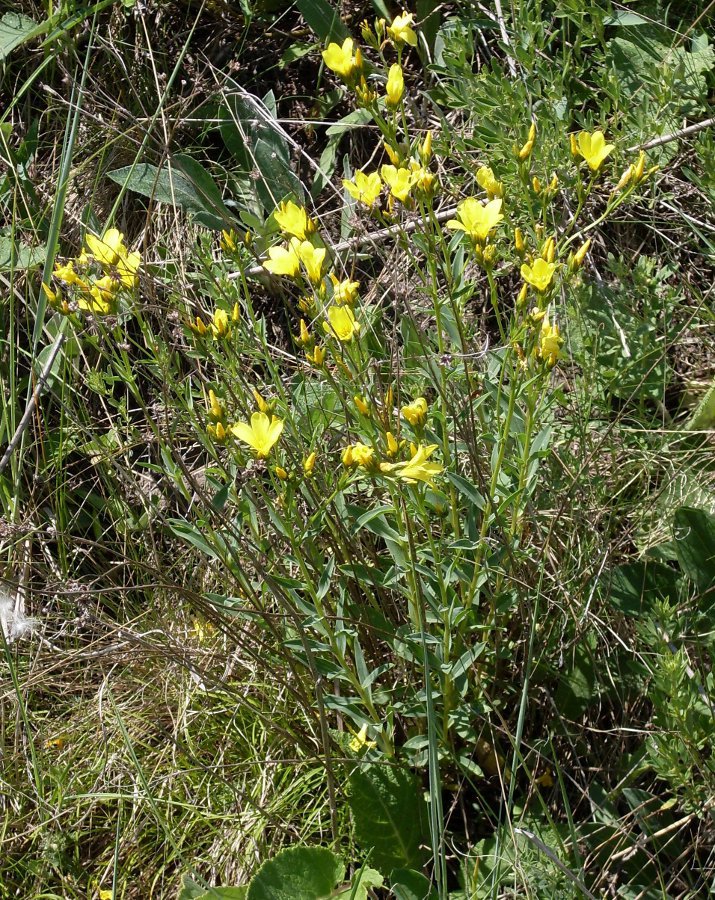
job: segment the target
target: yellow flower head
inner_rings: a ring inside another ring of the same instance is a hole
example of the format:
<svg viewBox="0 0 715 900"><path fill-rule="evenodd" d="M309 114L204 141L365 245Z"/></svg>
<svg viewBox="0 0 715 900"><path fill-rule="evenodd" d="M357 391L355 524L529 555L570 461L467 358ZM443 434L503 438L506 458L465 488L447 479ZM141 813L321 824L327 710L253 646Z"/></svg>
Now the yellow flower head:
<svg viewBox="0 0 715 900"><path fill-rule="evenodd" d="M220 401L212 389L209 392L209 401L208 405L210 417L216 420L220 420L224 417L225 411Z"/></svg>
<svg viewBox="0 0 715 900"><path fill-rule="evenodd" d="M322 51L322 56L326 66L346 81L352 80L360 68L359 61L353 53L354 41L349 37L344 40L342 46L336 43L330 43L326 50Z"/></svg>
<svg viewBox="0 0 715 900"><path fill-rule="evenodd" d="M585 131L580 132L577 141L579 154L583 157L592 171L597 173L604 161L612 152L615 148L615 144L606 144L603 132L598 130L591 134Z"/></svg>
<svg viewBox="0 0 715 900"><path fill-rule="evenodd" d="M360 442L358 442L350 446L350 465L357 465L366 468L372 464L374 456L374 450L372 447Z"/></svg>
<svg viewBox="0 0 715 900"><path fill-rule="evenodd" d="M446 227L455 230L462 230L479 243L484 242L492 231L504 217L501 213L502 200L498 198L492 200L485 205L475 198L467 198L457 208L458 220L449 220Z"/></svg>
<svg viewBox="0 0 715 900"><path fill-rule="evenodd" d="M353 736L348 745L351 751L355 753L360 752L363 748L368 749L374 748L377 744L373 741L367 740L367 724L365 724L361 727L360 731Z"/></svg>
<svg viewBox="0 0 715 900"><path fill-rule="evenodd" d="M580 267L583 263L586 255L591 245L591 239L587 239L574 254L571 261L572 266L574 269Z"/></svg>
<svg viewBox="0 0 715 900"><path fill-rule="evenodd" d="M553 367L558 360L560 355L560 348L563 340L560 336L559 329L557 324L551 325L548 314L542 320L539 344L537 354L549 367Z"/></svg>
<svg viewBox="0 0 715 900"><path fill-rule="evenodd" d="M304 242L315 229L315 224L312 219L308 216L306 209L289 200L281 203L274 213L274 219L284 234L295 237Z"/></svg>
<svg viewBox="0 0 715 900"><path fill-rule="evenodd" d="M212 321L210 327L212 333L212 337L217 338L229 337L231 332L228 315L226 311L222 309L216 309L214 312Z"/></svg>
<svg viewBox="0 0 715 900"><path fill-rule="evenodd" d="M423 425L426 419L428 408L427 400L423 397L418 397L411 403L402 407L401 410L403 417L414 427L419 427Z"/></svg>
<svg viewBox="0 0 715 900"><path fill-rule="evenodd" d="M219 443L224 443L229 434L229 433L222 423L219 420L218 422L209 424L207 427L207 433L211 438Z"/></svg>
<svg viewBox="0 0 715 900"><path fill-rule="evenodd" d="M119 284L113 276L106 275L90 284L82 284L81 292L77 297L77 304L80 309L93 313L105 315L112 312Z"/></svg>
<svg viewBox="0 0 715 900"><path fill-rule="evenodd" d="M383 141L383 146L386 153L391 162L394 166L399 167L402 161L401 156L399 151L391 146L387 141Z"/></svg>
<svg viewBox="0 0 715 900"><path fill-rule="evenodd" d="M284 422L274 416L270 418L265 412L254 412L251 417L251 423L240 422L231 426L231 431L235 437L253 449L256 453L259 459L266 458L279 439L284 427Z"/></svg>
<svg viewBox="0 0 715 900"><path fill-rule="evenodd" d="M120 281L125 287L130 288L135 287L138 281L138 270L141 264L141 255L137 252L128 252L125 256L117 261L116 266L116 271Z"/></svg>
<svg viewBox="0 0 715 900"><path fill-rule="evenodd" d="M542 258L537 258L534 262L532 266L525 264L521 265L521 275L524 281L540 292L544 292L551 284L558 265L552 262L548 262Z"/></svg>
<svg viewBox="0 0 715 900"><path fill-rule="evenodd" d="M102 265L108 267L116 266L119 261L127 255L127 249L124 244L124 235L115 228L107 229L101 238L91 234L87 234L85 239L88 252Z"/></svg>
<svg viewBox="0 0 715 900"><path fill-rule="evenodd" d="M326 347L316 346L312 352L306 350L306 358L308 362L317 367L322 366L325 360L326 354Z"/></svg>
<svg viewBox="0 0 715 900"><path fill-rule="evenodd" d="M404 93L405 88L402 67L397 63L391 65L389 70L386 88L386 102L389 107L395 108L399 105Z"/></svg>
<svg viewBox="0 0 715 900"><path fill-rule="evenodd" d="M525 161L532 153L535 141L536 133L536 126L533 122L530 127L526 143L519 149L518 149L516 154L519 161Z"/></svg>
<svg viewBox="0 0 715 900"><path fill-rule="evenodd" d="M425 167L415 160L410 160L410 167L413 187L426 194L430 194L434 190L435 184L436 176Z"/></svg>
<svg viewBox="0 0 715 900"><path fill-rule="evenodd" d="M360 327L350 307L343 305L331 305L327 311L328 322L323 322L323 327L327 334L332 335L342 342L348 342L352 340L358 332Z"/></svg>
<svg viewBox="0 0 715 900"><path fill-rule="evenodd" d="M323 247L319 248L314 247L309 241L302 241L298 247L297 252L301 263L302 263L309 281L314 285L318 285L322 280L323 265L327 250Z"/></svg>
<svg viewBox="0 0 715 900"><path fill-rule="evenodd" d="M361 396L355 395L353 399L356 407L360 413L367 416L370 411L369 406Z"/></svg>
<svg viewBox="0 0 715 900"><path fill-rule="evenodd" d="M306 458L303 463L303 467L304 473L307 477L311 476L314 470L317 455L315 451L313 451Z"/></svg>
<svg viewBox="0 0 715 900"><path fill-rule="evenodd" d="M518 255L522 255L525 251L525 244L522 229L518 227L514 231L514 237L515 249Z"/></svg>
<svg viewBox="0 0 715 900"><path fill-rule="evenodd" d="M222 250L228 253L237 251L237 233L232 229L230 230L222 230L220 244Z"/></svg>
<svg viewBox="0 0 715 900"><path fill-rule="evenodd" d="M352 281L348 279L340 281L334 273L330 273L330 278L333 288L333 302L337 305L345 304L351 306L354 304L357 298L360 283L356 281Z"/></svg>
<svg viewBox="0 0 715 900"><path fill-rule="evenodd" d="M344 178L343 185L350 195L359 202L369 207L372 207L380 195L382 187L380 176L376 171L366 175L362 170L355 173L353 182Z"/></svg>
<svg viewBox="0 0 715 900"><path fill-rule="evenodd" d="M430 161L432 154L433 135L431 130L427 132L427 133L422 143L419 148L419 155L422 162L425 166Z"/></svg>
<svg viewBox="0 0 715 900"><path fill-rule="evenodd" d="M387 455L390 457L394 457L398 453L400 446L397 440L392 433L388 431L385 436L386 437L387 451Z"/></svg>
<svg viewBox="0 0 715 900"><path fill-rule="evenodd" d="M397 168L392 165L382 165L381 170L382 179L388 186L393 197L403 203L408 199L411 188L413 184L412 172L404 168Z"/></svg>
<svg viewBox="0 0 715 900"><path fill-rule="evenodd" d="M486 166L481 166L477 172L476 179L479 186L486 191L489 200L503 196L503 185L501 181L497 180L492 169Z"/></svg>
<svg viewBox="0 0 715 900"><path fill-rule="evenodd" d="M289 277L296 277L300 271L300 259L297 248L300 246L300 241L295 237L291 239L288 245L274 246L268 249L269 260L263 263L264 268L271 273L275 275L283 275Z"/></svg>
<svg viewBox="0 0 715 900"><path fill-rule="evenodd" d="M421 481L431 484L435 476L441 474L444 469L440 464L428 462L429 457L438 448L438 444L426 445L420 444L412 457L408 462L394 463L381 463L380 470L384 473L394 475L408 484L412 484Z"/></svg>
<svg viewBox="0 0 715 900"><path fill-rule="evenodd" d="M404 44L407 44L413 47L417 47L417 37L415 32L412 27L414 23L414 15L403 10L402 14L395 17L392 22L387 28L387 33L391 41L398 47Z"/></svg>
<svg viewBox="0 0 715 900"><path fill-rule="evenodd" d="M83 289L87 289L87 284L78 274L74 268L74 260L70 260L65 264L56 263L53 273L54 277L68 285L76 285Z"/></svg>
<svg viewBox="0 0 715 900"><path fill-rule="evenodd" d="M269 412L269 405L258 390L254 386L252 389L252 393L257 405L259 410L264 413Z"/></svg>

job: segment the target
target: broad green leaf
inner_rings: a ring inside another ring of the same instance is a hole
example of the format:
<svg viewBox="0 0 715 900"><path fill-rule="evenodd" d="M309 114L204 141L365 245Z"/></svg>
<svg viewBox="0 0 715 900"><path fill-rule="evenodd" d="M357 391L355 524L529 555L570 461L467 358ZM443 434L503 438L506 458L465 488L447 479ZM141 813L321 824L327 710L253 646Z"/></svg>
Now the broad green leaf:
<svg viewBox="0 0 715 900"><path fill-rule="evenodd" d="M292 169L289 142L274 113L275 101L270 93L262 100L241 89L238 84L229 80L227 84L226 102L222 112L220 131L225 144L238 163L244 173L258 173L259 177L255 182L256 194L266 213L270 213L287 195L302 199L304 188Z"/></svg>
<svg viewBox="0 0 715 900"><path fill-rule="evenodd" d="M611 573L608 589L608 599L612 605L622 613L629 616L642 616L651 613L656 603L664 599L676 600L678 591L679 574L669 567L658 562L646 559L618 566Z"/></svg>
<svg viewBox="0 0 715 900"><path fill-rule="evenodd" d="M686 425L689 430L715 430L715 378L713 382L705 393L690 417Z"/></svg>
<svg viewBox="0 0 715 900"><path fill-rule="evenodd" d="M342 861L334 854L325 848L305 847L293 847L282 851L277 856L263 864L251 881L248 889L247 900L321 900L333 896L336 886L344 879L345 867Z"/></svg>
<svg viewBox="0 0 715 900"><path fill-rule="evenodd" d="M429 880L422 873L408 869L398 869L393 871L391 881L392 892L396 900L436 900L437 895Z"/></svg>
<svg viewBox="0 0 715 900"><path fill-rule="evenodd" d="M32 38L37 31L38 27L36 22L28 17L18 12L7 12L0 19L0 62L7 58L12 51L26 41Z"/></svg>
<svg viewBox="0 0 715 900"><path fill-rule="evenodd" d="M689 507L682 507L675 512L673 531L677 556L684 573L694 582L702 594L715 588L715 516L703 510Z"/></svg>
<svg viewBox="0 0 715 900"><path fill-rule="evenodd" d="M223 203L219 190L208 172L195 160L183 154L178 155L161 168L145 162L108 172L108 177L120 185L151 199L180 207L193 215L197 222L215 230L230 228L235 222L235 218Z"/></svg>
<svg viewBox="0 0 715 900"><path fill-rule="evenodd" d="M389 873L396 868L419 868L426 858L422 846L426 840L425 826L426 816L426 805L419 781L410 771L392 766L375 764L358 769L350 777L350 791L349 802L355 825L355 836L358 843L365 851L371 851L370 860L382 871Z"/></svg>
<svg viewBox="0 0 715 900"><path fill-rule="evenodd" d="M46 256L46 248L43 244L34 248L22 243L16 243L9 234L0 234L0 271L19 270L28 269L43 264Z"/></svg>
<svg viewBox="0 0 715 900"><path fill-rule="evenodd" d="M333 41L341 43L349 36L348 30L342 20L340 10L325 0L298 0L297 5L300 12L308 25L320 40L324 42Z"/></svg>
<svg viewBox="0 0 715 900"><path fill-rule="evenodd" d="M248 888L246 886L240 887L227 887L203 888L187 876L183 877L177 900L245 900Z"/></svg>

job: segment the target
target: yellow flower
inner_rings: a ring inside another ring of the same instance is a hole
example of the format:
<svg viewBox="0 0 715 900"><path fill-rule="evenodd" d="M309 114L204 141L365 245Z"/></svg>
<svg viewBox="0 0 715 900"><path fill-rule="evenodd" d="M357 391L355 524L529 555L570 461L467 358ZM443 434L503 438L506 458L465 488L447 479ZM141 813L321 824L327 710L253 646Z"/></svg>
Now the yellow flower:
<svg viewBox="0 0 715 900"><path fill-rule="evenodd" d="M76 297L79 308L93 313L108 314L113 310L116 293L119 285L115 278L110 275L106 275L96 280L90 285L83 285L82 292Z"/></svg>
<svg viewBox="0 0 715 900"><path fill-rule="evenodd" d="M279 479L283 481L288 480L289 476L287 471L281 466L277 465L274 470Z"/></svg>
<svg viewBox="0 0 715 900"><path fill-rule="evenodd" d="M306 358L308 362L318 367L322 366L325 360L326 353L326 349L320 346L316 346L311 353L310 351L306 351Z"/></svg>
<svg viewBox="0 0 715 900"><path fill-rule="evenodd" d="M353 736L348 745L353 752L357 753L364 748L370 749L376 746L376 742L367 740L367 731L368 727L365 723L361 728L360 731Z"/></svg>
<svg viewBox="0 0 715 900"><path fill-rule="evenodd" d="M101 238L91 234L87 234L85 240L89 252L102 266L113 267L128 254L124 243L124 235L115 228L107 229Z"/></svg>
<svg viewBox="0 0 715 900"><path fill-rule="evenodd" d="M188 323L191 330L201 336L204 336L208 330L206 326L198 315L195 318L195 322L190 322Z"/></svg>
<svg viewBox="0 0 715 900"><path fill-rule="evenodd" d="M297 249L298 256L302 263L309 281L314 285L318 285L322 279L322 275L323 265L326 254L326 248L317 248L307 241L302 241Z"/></svg>
<svg viewBox="0 0 715 900"><path fill-rule="evenodd" d="M405 482L411 484L421 481L431 484L435 476L440 475L444 467L436 463L431 463L427 460L438 446L437 444L425 445L420 444L412 457L408 462L394 463L381 463L380 470L384 473L392 473Z"/></svg>
<svg viewBox="0 0 715 900"><path fill-rule="evenodd" d="M503 196L503 185L501 181L497 180L492 169L486 166L481 166L477 173L476 178L477 182L486 192L489 200Z"/></svg>
<svg viewBox="0 0 715 900"><path fill-rule="evenodd" d="M556 254L556 246L555 239L551 236L546 241L541 255L548 263L554 262Z"/></svg>
<svg viewBox="0 0 715 900"><path fill-rule="evenodd" d="M392 433L388 431L385 436L387 445L387 456L394 457L399 452L400 445Z"/></svg>
<svg viewBox="0 0 715 900"><path fill-rule="evenodd" d="M221 403L212 389L209 392L209 402L208 406L209 410L209 415L216 420L221 420L224 416L225 412Z"/></svg>
<svg viewBox="0 0 715 900"><path fill-rule="evenodd" d="M404 94L404 80L402 68L398 63L392 64L389 70L386 88L386 101L388 106L394 108L398 106Z"/></svg>
<svg viewBox="0 0 715 900"><path fill-rule="evenodd" d="M623 173L612 192L617 192L626 187L633 177L635 170L635 166L631 163Z"/></svg>
<svg viewBox="0 0 715 900"><path fill-rule="evenodd" d="M432 154L432 146L433 138L432 131L428 131L418 151L422 163L426 165L430 161Z"/></svg>
<svg viewBox="0 0 715 900"><path fill-rule="evenodd" d="M113 890L109 889L101 889L99 892L99 900L112 900L114 894Z"/></svg>
<svg viewBox="0 0 715 900"><path fill-rule="evenodd" d="M605 160L615 148L615 144L606 144L604 135L602 131L598 130L591 134L583 130L578 136L578 149L579 153L585 160L592 171L597 172Z"/></svg>
<svg viewBox="0 0 715 900"><path fill-rule="evenodd" d="M525 161L530 156L533 149L536 135L536 126L534 122L531 125L526 143L518 150L516 154L519 161Z"/></svg>
<svg viewBox="0 0 715 900"><path fill-rule="evenodd" d="M405 44L415 47L417 46L417 37L415 32L411 26L414 24L414 15L403 10L402 14L395 17L392 22L387 28L387 33L390 39L398 46Z"/></svg>
<svg viewBox="0 0 715 900"><path fill-rule="evenodd" d="M391 162L394 166L399 167L402 160L399 151L394 148L388 143L385 141L383 141L383 146L387 155Z"/></svg>
<svg viewBox="0 0 715 900"><path fill-rule="evenodd" d="M380 195L382 187L380 176L377 172L373 172L368 175L361 171L355 172L354 181L343 179L343 185L350 195L359 202L371 208Z"/></svg>
<svg viewBox="0 0 715 900"><path fill-rule="evenodd" d="M330 273L330 277L333 287L333 302L337 305L346 304L352 306L357 298L360 283L356 281L352 281L348 279L340 281L334 273Z"/></svg>
<svg viewBox="0 0 715 900"><path fill-rule="evenodd" d="M350 451L349 456L350 462L345 465L357 465L366 468L372 464L374 456L374 450L372 447L360 442L358 442L345 449ZM345 457L345 453L342 455Z"/></svg>
<svg viewBox="0 0 715 900"><path fill-rule="evenodd" d="M304 242L315 229L315 224L312 219L308 216L306 209L289 200L281 203L274 213L274 219L283 232L285 234L296 237Z"/></svg>
<svg viewBox="0 0 715 900"><path fill-rule="evenodd" d="M419 427L423 425L426 419L428 407L427 400L423 397L418 397L411 403L401 407L402 416L414 427Z"/></svg>
<svg viewBox="0 0 715 900"><path fill-rule="evenodd" d="M213 319L210 328L213 338L217 338L230 337L231 332L228 315L226 311L222 309L216 309L213 315Z"/></svg>
<svg viewBox="0 0 715 900"><path fill-rule="evenodd" d="M542 185L540 180L535 174L532 178L532 186L534 193L538 195L542 189Z"/></svg>
<svg viewBox="0 0 715 900"><path fill-rule="evenodd" d="M57 279L69 285L76 285L83 289L87 289L87 283L74 271L74 260L70 260L65 264L56 264L53 274Z"/></svg>
<svg viewBox="0 0 715 900"><path fill-rule="evenodd" d="M344 40L342 46L335 43L330 43L326 50L322 51L322 56L326 66L345 80L350 81L359 69L359 61L353 53L354 41L349 37Z"/></svg>
<svg viewBox="0 0 715 900"><path fill-rule="evenodd" d="M317 455L315 451L313 451L306 458L303 463L303 467L304 473L307 477L311 476L314 470Z"/></svg>
<svg viewBox="0 0 715 900"><path fill-rule="evenodd" d="M574 254L571 261L572 268L579 268L583 263L591 244L591 239L587 239Z"/></svg>
<svg viewBox="0 0 715 900"><path fill-rule="evenodd" d="M141 255L137 252L128 252L124 257L118 260L115 268L120 281L125 287L130 288L135 287L138 281L137 273L141 263Z"/></svg>
<svg viewBox="0 0 715 900"><path fill-rule="evenodd" d="M268 456L272 448L280 438L284 425L283 421L274 416L270 418L265 412L254 412L251 417L251 424L240 422L231 426L231 431L235 437L252 448L260 459Z"/></svg>
<svg viewBox="0 0 715 900"><path fill-rule="evenodd" d="M556 263L548 262L542 258L537 258L534 262L532 267L524 263L521 267L521 275L524 280L538 291L543 292L547 290L551 283L557 267Z"/></svg>
<svg viewBox="0 0 715 900"><path fill-rule="evenodd" d="M263 266L266 270L275 275L284 275L288 277L294 277L298 275L300 271L300 258L298 254L298 248L300 241L296 238L292 238L288 245L274 246L268 249L269 260L263 263Z"/></svg>
<svg viewBox="0 0 715 900"><path fill-rule="evenodd" d="M537 354L549 367L553 367L558 360L560 353L560 347L563 341L560 336L559 329L557 324L551 325L547 314L542 321L539 343Z"/></svg>
<svg viewBox="0 0 715 900"><path fill-rule="evenodd" d="M410 166L413 187L429 195L434 188L436 176L425 167L416 161L411 159Z"/></svg>
<svg viewBox="0 0 715 900"><path fill-rule="evenodd" d="M490 233L504 217L501 213L502 199L493 199L484 206L477 198L467 198L457 208L458 220L448 220L447 228L464 231L472 237L477 242L484 242Z"/></svg>
<svg viewBox="0 0 715 900"><path fill-rule="evenodd" d="M327 311L328 321L323 323L323 327L326 333L333 335L342 342L350 342L358 332L360 327L350 307L333 305L329 307Z"/></svg>
<svg viewBox="0 0 715 900"><path fill-rule="evenodd" d="M356 394L353 399L356 407L361 414L368 416L370 411L368 405L363 398Z"/></svg>
<svg viewBox="0 0 715 900"><path fill-rule="evenodd" d="M312 339L309 331L304 319L300 318L300 334L296 341L303 346L307 346L310 343Z"/></svg>
<svg viewBox="0 0 715 900"><path fill-rule="evenodd" d="M413 183L411 170L403 168L397 168L392 165L382 165L381 170L382 179L388 186L393 197L403 203L407 200L411 188Z"/></svg>
<svg viewBox="0 0 715 900"><path fill-rule="evenodd" d="M214 424L212 423L207 426L207 432L211 438L219 443L223 443L227 438L229 433L220 420Z"/></svg>
<svg viewBox="0 0 715 900"><path fill-rule="evenodd" d="M578 144L575 133L569 133L570 146L570 150L571 154L574 158L578 158L579 154Z"/></svg>
<svg viewBox="0 0 715 900"><path fill-rule="evenodd" d="M515 248L516 252L521 256L525 251L525 244L521 228L517 227L514 232L514 236Z"/></svg>
<svg viewBox="0 0 715 900"><path fill-rule="evenodd" d="M231 319L234 324L237 324L240 320L240 306L237 300L234 305L232 312Z"/></svg>
<svg viewBox="0 0 715 900"><path fill-rule="evenodd" d="M225 252L236 252L237 246L237 233L232 229L230 230L222 230L220 243L221 249Z"/></svg>
<svg viewBox="0 0 715 900"><path fill-rule="evenodd" d="M644 151L642 149L639 153L639 156L637 162L634 167L633 172L636 183L642 180L644 176L645 168L646 157Z"/></svg>
<svg viewBox="0 0 715 900"><path fill-rule="evenodd" d="M257 405L259 410L264 413L269 412L269 405L257 389L254 386L252 389L252 394Z"/></svg>

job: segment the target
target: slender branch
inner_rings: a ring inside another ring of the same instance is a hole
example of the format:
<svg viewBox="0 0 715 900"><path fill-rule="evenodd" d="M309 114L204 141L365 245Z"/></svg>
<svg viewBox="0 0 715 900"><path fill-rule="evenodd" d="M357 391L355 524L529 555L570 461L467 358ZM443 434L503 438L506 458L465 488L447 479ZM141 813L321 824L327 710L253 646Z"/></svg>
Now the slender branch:
<svg viewBox="0 0 715 900"><path fill-rule="evenodd" d="M633 152L637 150L647 150L673 141L685 136L697 133L715 125L715 116L698 123L685 127L669 134L660 136L642 144L638 144L628 148L626 152Z"/></svg>

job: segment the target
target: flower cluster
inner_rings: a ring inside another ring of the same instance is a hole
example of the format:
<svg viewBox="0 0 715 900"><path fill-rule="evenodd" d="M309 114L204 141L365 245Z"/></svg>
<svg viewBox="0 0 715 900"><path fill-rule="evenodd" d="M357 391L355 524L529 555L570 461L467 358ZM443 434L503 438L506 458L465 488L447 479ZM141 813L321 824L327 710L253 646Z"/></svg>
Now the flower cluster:
<svg viewBox="0 0 715 900"><path fill-rule="evenodd" d="M56 291L43 283L43 289L52 306L65 314L69 314L75 309L94 314L105 315L115 311L120 292L133 290L138 282L138 271L141 264L141 255L135 251L129 251L124 242L124 235L115 228L110 228L100 237L87 233L84 248L78 258L54 265L53 278L63 286ZM64 296L63 291L68 292L68 297Z"/></svg>

